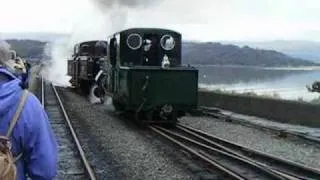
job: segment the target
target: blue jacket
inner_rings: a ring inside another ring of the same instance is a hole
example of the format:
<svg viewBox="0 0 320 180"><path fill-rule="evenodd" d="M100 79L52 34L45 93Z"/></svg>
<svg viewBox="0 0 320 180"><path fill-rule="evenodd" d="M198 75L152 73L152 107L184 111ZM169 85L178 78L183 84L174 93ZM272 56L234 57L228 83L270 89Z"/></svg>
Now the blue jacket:
<svg viewBox="0 0 320 180"><path fill-rule="evenodd" d="M22 152L23 156L20 160L16 162L18 173L18 180L22 180L26 179L26 174L34 180L43 180L52 179L56 175L57 167L57 143L46 113L39 101L33 94L29 93L27 101L14 129L11 138L13 156L16 156ZM5 135L11 120L15 113L21 96L23 91L19 84L22 82L9 72L3 68L0 68L0 74L9 76L9 80L0 80L0 134Z"/></svg>

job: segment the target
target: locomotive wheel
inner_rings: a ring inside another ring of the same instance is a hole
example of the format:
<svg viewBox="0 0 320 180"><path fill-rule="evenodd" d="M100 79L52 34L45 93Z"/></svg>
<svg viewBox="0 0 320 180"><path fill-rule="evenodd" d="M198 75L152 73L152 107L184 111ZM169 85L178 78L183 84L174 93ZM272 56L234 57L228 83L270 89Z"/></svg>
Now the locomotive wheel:
<svg viewBox="0 0 320 180"><path fill-rule="evenodd" d="M99 103L103 104L104 102L104 97L103 93L98 87L95 83L90 89L89 98L92 104L93 103Z"/></svg>
<svg viewBox="0 0 320 180"><path fill-rule="evenodd" d="M96 97L100 98L104 96L104 95L103 91L99 88L97 87L99 86L95 85L91 88L93 88L93 93Z"/></svg>

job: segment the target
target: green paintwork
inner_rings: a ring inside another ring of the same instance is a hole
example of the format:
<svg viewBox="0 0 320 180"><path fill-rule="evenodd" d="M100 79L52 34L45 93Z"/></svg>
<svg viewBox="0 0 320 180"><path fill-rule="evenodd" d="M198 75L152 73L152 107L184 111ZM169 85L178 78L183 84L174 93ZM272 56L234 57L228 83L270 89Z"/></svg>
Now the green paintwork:
<svg viewBox="0 0 320 180"><path fill-rule="evenodd" d="M193 108L197 107L198 72L195 68L189 67L184 67L164 69L157 67L134 67L130 68L120 68L119 73L119 80L117 97L122 97L118 99L128 110L136 110L143 101L144 97L147 100L141 110L150 110L151 108L158 107L168 104L173 105L176 110L181 110ZM147 87L144 92L142 89L146 83L146 77L149 77L149 81Z"/></svg>

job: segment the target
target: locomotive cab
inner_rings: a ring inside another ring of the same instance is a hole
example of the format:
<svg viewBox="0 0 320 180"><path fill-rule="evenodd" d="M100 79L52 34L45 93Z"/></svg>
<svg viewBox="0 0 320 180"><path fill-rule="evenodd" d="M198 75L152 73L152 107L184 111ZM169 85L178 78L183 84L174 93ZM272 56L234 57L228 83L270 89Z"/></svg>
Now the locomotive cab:
<svg viewBox="0 0 320 180"><path fill-rule="evenodd" d="M198 76L198 70L189 66L183 66L181 63L181 34L177 32L165 29L141 28L135 28L122 31L114 34L108 38L107 73L107 91L113 94L113 105L118 110L133 112L138 119L143 119L144 122L167 123L175 123L178 117L197 106Z"/></svg>
<svg viewBox="0 0 320 180"><path fill-rule="evenodd" d="M114 35L109 38L109 43L110 61L114 61L118 60L119 66L127 67L138 66L161 66L164 59L167 59L171 65L168 67L175 67L181 65L181 35L176 32L168 30L156 29L128 29L130 30L123 31ZM112 63L115 65L116 62Z"/></svg>

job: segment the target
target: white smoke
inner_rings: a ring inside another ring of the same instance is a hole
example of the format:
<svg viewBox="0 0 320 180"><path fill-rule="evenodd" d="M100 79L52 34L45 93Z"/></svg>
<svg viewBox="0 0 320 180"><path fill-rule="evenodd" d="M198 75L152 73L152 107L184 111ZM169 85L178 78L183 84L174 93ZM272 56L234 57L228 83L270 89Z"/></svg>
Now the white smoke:
<svg viewBox="0 0 320 180"><path fill-rule="evenodd" d="M51 61L47 61L45 66L43 70L42 68L41 74L45 79L51 82L56 85L61 86L71 86L70 82L69 82L71 78L67 75L67 54L69 54L69 49L67 48L68 46L65 40L57 40L57 41L50 43L47 44L45 48L45 52L47 56L52 57Z"/></svg>
<svg viewBox="0 0 320 180"><path fill-rule="evenodd" d="M95 7L90 6L84 11L82 10L78 18L74 19L72 23L72 33L68 36L54 41L49 43L45 50L45 54L52 58L46 65L42 72L43 77L49 81L57 85L64 86L69 86L71 85L70 81L71 77L67 75L67 61L71 56L73 52L73 48L75 44L83 41L90 40L94 40L105 39L110 31L109 21L108 16L104 14L99 12Z"/></svg>
<svg viewBox="0 0 320 180"><path fill-rule="evenodd" d="M128 18L131 12L136 12L156 4L156 3L163 0L86 0L82 8L72 14L70 19L73 19L71 23L72 29L72 33L66 38L61 39L51 43L46 49L49 56L52 59L47 68L42 71L43 76L48 80L58 85L65 86L70 86L70 81L71 77L67 76L67 61L71 56L73 52L73 46L77 43L89 40L106 40L109 35L118 31L129 28L128 22ZM84 1L79 1L79 3L84 3Z"/></svg>
<svg viewBox="0 0 320 180"><path fill-rule="evenodd" d="M106 10L104 9L109 9L116 5L123 6L121 7L126 7L135 8L143 6L146 7L153 4L159 0L91 0L96 3L101 9Z"/></svg>
<svg viewBox="0 0 320 180"><path fill-rule="evenodd" d="M43 76L48 80L58 85L65 86L70 86L69 82L70 78L67 74L67 60L71 57L74 45L80 42L90 40L107 40L108 35L128 27L127 23L129 14L131 10L147 7L160 0L151 1L153 0L89 0L84 9L79 9L78 14L73 15L76 17L72 23L72 34L67 38L61 39L51 43L46 49L48 54L52 59L47 68L42 71Z"/></svg>

